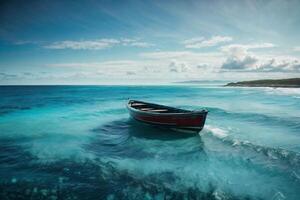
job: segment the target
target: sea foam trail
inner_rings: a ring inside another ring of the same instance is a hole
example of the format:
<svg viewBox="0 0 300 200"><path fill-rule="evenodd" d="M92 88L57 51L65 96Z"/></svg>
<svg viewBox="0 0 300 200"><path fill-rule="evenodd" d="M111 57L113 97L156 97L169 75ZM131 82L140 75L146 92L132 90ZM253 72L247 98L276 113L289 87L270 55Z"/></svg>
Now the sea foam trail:
<svg viewBox="0 0 300 200"><path fill-rule="evenodd" d="M280 168L288 171L291 176L296 180L300 181L300 153L280 148L269 147L260 145L254 144L248 141L244 141L238 140L233 138L233 136L229 134L229 131L218 127L210 126L212 125L206 125L204 131L199 135L207 136L205 135L212 136L222 141L223 144L229 145L234 148L251 151L255 153L258 157L258 155L265 157L268 160L273 163Z"/></svg>

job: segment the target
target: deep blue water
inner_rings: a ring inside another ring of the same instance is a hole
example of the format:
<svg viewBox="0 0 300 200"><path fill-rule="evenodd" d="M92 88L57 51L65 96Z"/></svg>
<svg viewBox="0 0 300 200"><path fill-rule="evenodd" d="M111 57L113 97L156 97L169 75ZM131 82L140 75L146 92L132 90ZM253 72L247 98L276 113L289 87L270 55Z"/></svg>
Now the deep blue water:
<svg viewBox="0 0 300 200"><path fill-rule="evenodd" d="M300 89L242 88L231 88L219 86L172 85L171 86L0 86L0 199L171 199L288 199L295 200L300 199ZM207 121L203 131L195 135L187 135L143 125L130 120L125 105L128 98L150 101L193 110L205 108L209 110Z"/></svg>

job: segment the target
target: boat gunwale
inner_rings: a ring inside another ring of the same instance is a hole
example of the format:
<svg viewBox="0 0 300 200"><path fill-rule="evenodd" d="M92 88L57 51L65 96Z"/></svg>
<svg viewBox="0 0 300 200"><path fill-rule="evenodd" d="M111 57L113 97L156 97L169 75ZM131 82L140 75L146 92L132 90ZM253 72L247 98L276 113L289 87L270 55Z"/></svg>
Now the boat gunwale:
<svg viewBox="0 0 300 200"><path fill-rule="evenodd" d="M193 111L182 109L180 109L168 106L151 103L143 102L144 101L129 100L127 103L127 109L131 110L131 111L140 113L150 115L157 115L170 116L174 116L174 115L178 116L182 116L187 115L185 116L198 115L199 117L200 113L202 115L207 115L208 111L206 110ZM183 112L166 113L152 112L151 110L149 111L143 111L133 107L130 104L132 101L140 103L148 104L149 105L153 105L166 108L178 110L182 110Z"/></svg>

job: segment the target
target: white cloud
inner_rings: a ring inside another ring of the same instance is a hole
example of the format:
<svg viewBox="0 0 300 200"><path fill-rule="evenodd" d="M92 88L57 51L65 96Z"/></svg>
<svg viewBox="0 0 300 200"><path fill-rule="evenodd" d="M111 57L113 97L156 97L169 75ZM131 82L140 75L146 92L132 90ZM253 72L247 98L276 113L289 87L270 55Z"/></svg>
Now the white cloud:
<svg viewBox="0 0 300 200"><path fill-rule="evenodd" d="M124 38L126 39L122 39L120 40L122 45L126 46L141 47L145 48L148 47L154 46L154 44L149 43L141 41L140 39L136 39Z"/></svg>
<svg viewBox="0 0 300 200"><path fill-rule="evenodd" d="M169 64L169 70L170 72L183 73L188 72L190 70L189 66L185 63L176 61L175 59L173 62L172 60Z"/></svg>
<svg viewBox="0 0 300 200"><path fill-rule="evenodd" d="M229 72L233 75L239 72L245 75L245 78L247 78L246 74L250 73L254 74L253 73L257 75L263 73L268 73L267 77L271 76L270 77L276 74L287 74L295 76L296 74L300 75L300 60L282 60L274 58L269 60L265 60L259 59L256 57L245 57L244 59L238 60L226 60L221 67L220 73L221 72Z"/></svg>
<svg viewBox="0 0 300 200"><path fill-rule="evenodd" d="M203 37L196 37L194 38L188 39L184 41L183 40L183 44L187 45L190 44L196 43L200 43L206 39Z"/></svg>
<svg viewBox="0 0 300 200"><path fill-rule="evenodd" d="M116 67L125 68L127 69L131 67L135 67L141 64L141 62L132 60L116 60L114 61L95 62L79 63L62 63L48 64L47 66L51 67L55 67L72 68L83 68L87 69L108 68L112 68Z"/></svg>
<svg viewBox="0 0 300 200"><path fill-rule="evenodd" d="M49 67L66 68L70 71L88 71L92 73L99 72L103 74L103 77L109 77L122 79L125 78L138 78L147 80L151 79L164 80L183 80L191 78L199 78L203 77L207 79L210 75L209 74L215 70L214 66L221 66L223 54L219 53L196 53L188 51L161 51L157 52L152 52L142 53L134 60L119 60L99 62L81 63L59 63L46 65Z"/></svg>
<svg viewBox="0 0 300 200"><path fill-rule="evenodd" d="M279 59L274 58L258 66L258 70L260 71L271 72L289 72L287 71L294 72L300 72L300 60L295 58L293 58Z"/></svg>
<svg viewBox="0 0 300 200"><path fill-rule="evenodd" d="M201 63L203 64L198 64L196 67L201 70L205 70L209 68L210 67L212 67L210 65L206 63Z"/></svg>
<svg viewBox="0 0 300 200"><path fill-rule="evenodd" d="M243 70L251 69L255 68L255 66L258 60L256 57L249 55L239 58L240 57L231 57L227 58L227 60L221 66L223 70L238 70L236 71Z"/></svg>
<svg viewBox="0 0 300 200"><path fill-rule="evenodd" d="M261 43L263 44L241 45L229 45L221 48L222 51L227 55L227 59L225 61L221 66L221 71L232 71L255 72L300 72L300 62L299 58L287 56L265 55L260 55L262 54L257 55L252 52L247 51L250 49L267 48L271 48L276 46L270 43Z"/></svg>
<svg viewBox="0 0 300 200"><path fill-rule="evenodd" d="M263 71L265 72L290 71L298 71L297 62L297 58L290 58L284 57L280 58L274 55L264 56L260 54L260 57L249 50L258 49L272 48L277 46L271 43L256 43L254 44L234 44L221 47L220 50L226 54L227 58L221 66L221 70L238 71L255 71L259 72Z"/></svg>
<svg viewBox="0 0 300 200"><path fill-rule="evenodd" d="M219 49L224 52L228 52L231 53L235 51L236 52L244 52L251 49L255 49L272 48L277 46L271 43L255 43L253 44L234 44L223 46Z"/></svg>
<svg viewBox="0 0 300 200"><path fill-rule="evenodd" d="M17 78L19 76L15 74L3 73L1 71L0 76L0 80L4 80Z"/></svg>
<svg viewBox="0 0 300 200"><path fill-rule="evenodd" d="M120 43L120 41L115 39L101 39L97 40L93 40L75 41L67 41L55 42L49 45L45 46L45 48L54 49L67 49L80 50L78 49L87 50L97 50L102 49L109 48L119 43Z"/></svg>
<svg viewBox="0 0 300 200"><path fill-rule="evenodd" d="M56 67L71 68L75 68L90 67L94 67L98 66L99 63L95 63L91 62L89 63L62 63L48 64L45 66L52 67Z"/></svg>
<svg viewBox="0 0 300 200"><path fill-rule="evenodd" d="M185 51L157 51L140 53L135 59L123 60L111 60L100 62L78 63L59 63L47 65L50 67L60 67L69 68L68 71L82 71L88 73L82 78L91 79L109 79L122 80L127 79L154 80L170 80L205 79L232 78L237 79L242 73L250 75L242 77L248 78L253 75L265 72L271 77L273 72L282 72L282 74L286 74L294 72L300 72L300 65L299 59L290 57L269 55L256 54L249 49L262 48L269 48L276 45L268 43L261 44L241 45L230 45L221 48L223 51L205 53L201 52ZM131 43L134 41L126 41Z"/></svg>
<svg viewBox="0 0 300 200"><path fill-rule="evenodd" d="M297 46L292 49L295 51L300 51L300 46Z"/></svg>
<svg viewBox="0 0 300 200"><path fill-rule="evenodd" d="M183 51L156 51L158 52L153 52L141 53L140 56L144 59L150 60L158 62L160 66L165 65L169 65L171 62L182 63L195 71L195 76L198 72L199 74L199 69L205 70L205 71L209 72L216 71L218 70L220 65L224 62L225 58L224 54L220 52L213 52L205 53L201 52Z"/></svg>
<svg viewBox="0 0 300 200"><path fill-rule="evenodd" d="M131 45L129 46L140 47L146 47L144 48L153 46L155 45L149 43L143 42L133 42L129 44Z"/></svg>
<svg viewBox="0 0 300 200"><path fill-rule="evenodd" d="M132 71L128 71L127 70L126 75L131 76L136 75L136 73Z"/></svg>
<svg viewBox="0 0 300 200"><path fill-rule="evenodd" d="M197 53L186 51L156 51L158 52L153 52L143 53L139 54L143 57L153 59L170 59L174 58L183 57L188 55L190 56L195 54Z"/></svg>
<svg viewBox="0 0 300 200"><path fill-rule="evenodd" d="M136 39L125 38L121 39L121 40L123 44L135 42L138 41Z"/></svg>
<svg viewBox="0 0 300 200"><path fill-rule="evenodd" d="M159 60L166 59L171 59L188 60L207 60L207 59L212 61L217 58L219 58L223 56L222 53L217 52L209 53L203 53L188 51L155 51L157 52L153 52L141 53L140 56L144 58L153 59L161 59Z"/></svg>
<svg viewBox="0 0 300 200"><path fill-rule="evenodd" d="M203 37L194 38L186 40L182 43L185 45L185 48L198 49L198 48L209 47L216 46L222 43L228 42L233 40L231 39L233 38L226 36L214 36L209 39L206 39Z"/></svg>
<svg viewBox="0 0 300 200"><path fill-rule="evenodd" d="M143 48L148 47L155 46L152 44L148 43L135 39L129 39L127 38L119 40L120 39L113 39L108 39L88 40L75 41L69 40L57 42L44 46L45 48L52 49L63 49L84 50L98 50L110 48L114 46L120 45L124 46L143 47Z"/></svg>

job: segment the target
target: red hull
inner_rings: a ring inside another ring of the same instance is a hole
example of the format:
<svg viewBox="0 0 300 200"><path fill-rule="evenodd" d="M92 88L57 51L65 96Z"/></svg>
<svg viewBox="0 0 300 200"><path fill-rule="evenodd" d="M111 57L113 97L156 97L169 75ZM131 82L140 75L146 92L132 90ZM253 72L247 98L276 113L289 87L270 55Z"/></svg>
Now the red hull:
<svg viewBox="0 0 300 200"><path fill-rule="evenodd" d="M161 106L158 108L166 108L173 109L178 112L166 113L159 113L148 111L142 111L138 109L132 107L129 102L127 107L132 118L139 121L155 125L171 127L172 128L189 130L194 131L201 131L204 126L206 118L207 112L208 111L198 111L198 112L182 110L164 106L162 106L155 104L151 104L149 105ZM140 102L144 104L146 103L144 102ZM180 111L184 111L185 112L180 112Z"/></svg>

